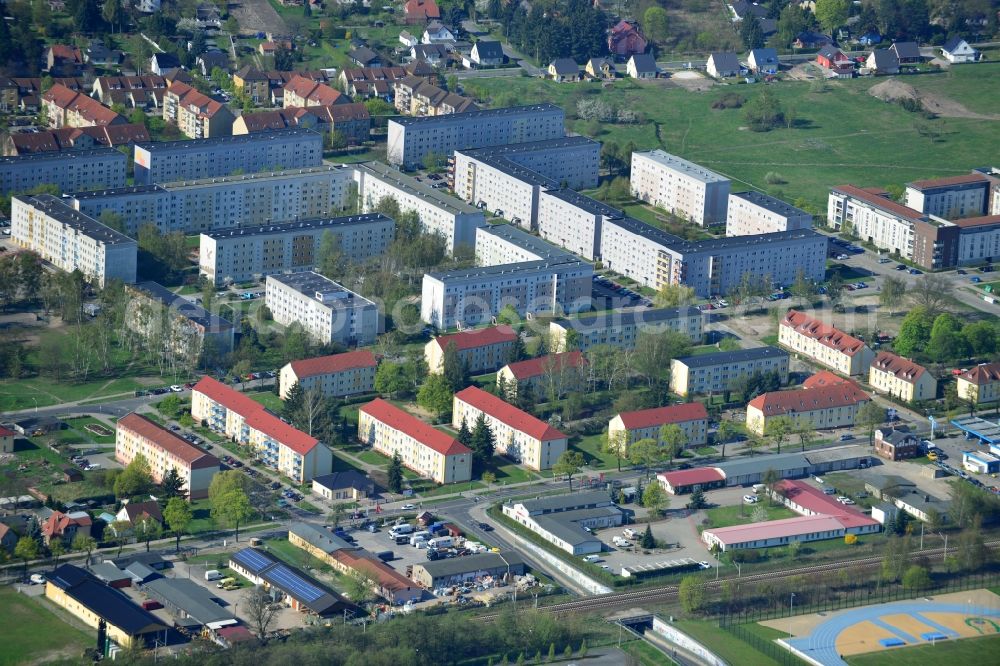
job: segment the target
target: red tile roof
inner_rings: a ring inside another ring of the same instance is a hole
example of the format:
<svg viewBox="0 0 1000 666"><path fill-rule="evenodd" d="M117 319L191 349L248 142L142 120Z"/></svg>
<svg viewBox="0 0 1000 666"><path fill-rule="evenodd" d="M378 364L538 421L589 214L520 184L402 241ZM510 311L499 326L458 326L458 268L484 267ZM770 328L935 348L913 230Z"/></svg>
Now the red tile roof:
<svg viewBox="0 0 1000 666"><path fill-rule="evenodd" d="M206 375L193 387L193 392L201 393L210 399L243 416L247 424L298 453L304 455L308 453L318 444L318 440L289 425L265 409L262 405L243 394Z"/></svg>
<svg viewBox="0 0 1000 666"><path fill-rule="evenodd" d="M911 384L920 378L926 370L920 365L887 351L881 351L876 356L872 364L873 368L893 375Z"/></svg>
<svg viewBox="0 0 1000 666"><path fill-rule="evenodd" d="M173 81L167 92L178 97L178 103L186 107L194 106L197 107L199 117L211 118L224 109L225 105L218 101L213 99L202 93L186 83L179 81Z"/></svg>
<svg viewBox="0 0 1000 666"><path fill-rule="evenodd" d="M551 369L558 370L565 368L578 368L585 367L588 362L581 351L573 351L548 355L509 364L506 366L517 380L524 380L543 375Z"/></svg>
<svg viewBox="0 0 1000 666"><path fill-rule="evenodd" d="M107 125L115 123L125 124L125 118L102 104L98 101L84 94L72 90L61 84L56 84L42 95L43 101L62 109L76 112L86 121L96 125Z"/></svg>
<svg viewBox="0 0 1000 666"><path fill-rule="evenodd" d="M924 221L927 217L921 212L893 201L889 198L873 192L869 189L861 188L851 185L843 185L833 188L833 189L857 199L864 201L890 213L911 221Z"/></svg>
<svg viewBox="0 0 1000 666"><path fill-rule="evenodd" d="M690 469L667 472L658 474L658 478L666 482L670 487L675 489L681 486L688 486L718 482L722 481L726 478L718 469L710 467L699 467Z"/></svg>
<svg viewBox="0 0 1000 666"><path fill-rule="evenodd" d="M1000 381L1000 363L981 364L968 370L959 377L964 380L976 385L982 385Z"/></svg>
<svg viewBox="0 0 1000 666"><path fill-rule="evenodd" d="M865 348L865 344L860 340L841 331L834 327L795 310L789 310L781 324L784 327L791 328L800 334L817 340L825 346L851 356Z"/></svg>
<svg viewBox="0 0 1000 666"><path fill-rule="evenodd" d="M219 459L185 440L176 434L160 426L147 418L133 412L121 418L117 423L117 428L128 430L143 438L148 440L160 448L188 464L193 469L199 469L219 466Z"/></svg>
<svg viewBox="0 0 1000 666"><path fill-rule="evenodd" d="M373 353L364 349L350 352L332 355L299 360L290 362L293 371L298 379L326 374L331 374L357 368L370 368L378 365Z"/></svg>
<svg viewBox="0 0 1000 666"><path fill-rule="evenodd" d="M416 584L411 580L382 562L374 559L343 550L338 550L331 554L332 559L339 561L345 566L357 572L367 574L383 589L387 591L403 591L415 588Z"/></svg>
<svg viewBox="0 0 1000 666"><path fill-rule="evenodd" d="M284 87L285 92L291 92L304 99L311 105L330 105L348 102L344 95L338 91L325 84L315 82L305 77L296 76L287 83Z"/></svg>
<svg viewBox="0 0 1000 666"><path fill-rule="evenodd" d="M717 528L704 530L720 539L728 545L754 541L764 541L784 537L792 537L807 534L836 531L849 527L856 527L853 523L872 524L878 522L862 517L862 521L857 521L844 516L814 515L816 516L801 516L771 521Z"/></svg>
<svg viewBox="0 0 1000 666"><path fill-rule="evenodd" d="M708 416L707 411L703 403L697 402L692 402L680 405L674 405L630 412L623 412L619 414L625 428L631 430L697 420L706 420Z"/></svg>
<svg viewBox="0 0 1000 666"><path fill-rule="evenodd" d="M360 408L360 411L389 426L406 434L426 446L444 455L452 455L471 454L471 450L462 444L456 439L420 420L383 399L378 398Z"/></svg>
<svg viewBox="0 0 1000 666"><path fill-rule="evenodd" d="M1000 224L1000 215L990 215L986 216L982 216L952 220L952 223L962 228L989 226Z"/></svg>
<svg viewBox="0 0 1000 666"><path fill-rule="evenodd" d="M852 382L846 381L837 384L785 391L769 392L756 397L748 403L748 407L757 408L765 417L792 413L799 413L835 407L849 406L870 400L870 396Z"/></svg>
<svg viewBox="0 0 1000 666"><path fill-rule="evenodd" d="M506 402L498 397L475 386L471 386L455 394L455 398L460 400L515 429L541 441L546 441L566 438L566 435L546 423Z"/></svg>
<svg viewBox="0 0 1000 666"><path fill-rule="evenodd" d="M434 340L443 351L449 343L454 342L459 351L503 343L512 342L516 339L517 335L510 326L502 325L500 326L470 330L452 334L439 336Z"/></svg>
<svg viewBox="0 0 1000 666"><path fill-rule="evenodd" d="M828 370L824 370L816 373L807 378L802 384L802 388L814 388L841 384L851 381Z"/></svg>
<svg viewBox="0 0 1000 666"><path fill-rule="evenodd" d="M408 0L404 6L405 17L412 19L423 19L427 20L440 18L440 11L435 0Z"/></svg>
<svg viewBox="0 0 1000 666"><path fill-rule="evenodd" d="M60 511L54 511L44 522L41 527L42 534L48 537L57 536L64 534L66 529L72 525L76 525L82 527L87 527L93 525L92 520L89 515L85 515L74 518Z"/></svg>
<svg viewBox="0 0 1000 666"><path fill-rule="evenodd" d="M76 64L82 64L83 61L80 49L75 46L56 44L49 48L54 59L69 61Z"/></svg>
<svg viewBox="0 0 1000 666"><path fill-rule="evenodd" d="M933 179L917 180L906 185L915 189L928 189L974 183L988 183L989 179L985 176L979 173L972 173L963 175Z"/></svg>
<svg viewBox="0 0 1000 666"><path fill-rule="evenodd" d="M801 481L784 479L774 485L775 491L784 491L784 496L812 514L832 516L840 520L845 527L850 527L873 524L877 522L865 515L856 508L838 502L834 496L824 494L821 490Z"/></svg>
<svg viewBox="0 0 1000 666"><path fill-rule="evenodd" d="M17 433L15 431L8 429L4 427L0 427L0 437L16 437Z"/></svg>

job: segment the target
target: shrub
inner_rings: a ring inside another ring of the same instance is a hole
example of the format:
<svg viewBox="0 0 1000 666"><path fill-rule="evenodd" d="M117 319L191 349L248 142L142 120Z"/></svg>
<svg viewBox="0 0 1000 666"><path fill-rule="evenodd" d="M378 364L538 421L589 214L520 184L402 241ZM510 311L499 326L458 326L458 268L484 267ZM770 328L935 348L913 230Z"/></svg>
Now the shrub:
<svg viewBox="0 0 1000 666"><path fill-rule="evenodd" d="M765 179L766 183L773 185L783 184L788 183L780 173L771 171L765 175Z"/></svg>
<svg viewBox="0 0 1000 666"><path fill-rule="evenodd" d="M711 108L716 109L720 109L741 108L746 101L746 98L734 92L729 92L711 103Z"/></svg>

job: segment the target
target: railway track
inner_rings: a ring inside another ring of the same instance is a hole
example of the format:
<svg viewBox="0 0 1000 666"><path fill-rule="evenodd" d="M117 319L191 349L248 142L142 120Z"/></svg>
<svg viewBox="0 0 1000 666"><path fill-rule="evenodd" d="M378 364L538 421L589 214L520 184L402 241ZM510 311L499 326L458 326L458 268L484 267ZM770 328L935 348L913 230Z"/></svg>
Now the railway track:
<svg viewBox="0 0 1000 666"><path fill-rule="evenodd" d="M639 604L660 603L676 600L678 593L678 585L669 585L655 588L596 596L545 606L538 606L539 611L555 614L618 608ZM755 582L782 579L841 570L847 568L854 570L861 570L882 566L882 556L855 559L761 573L737 577L730 577L707 581L703 584L710 589L718 589L725 581ZM912 554L927 557L944 554L944 548L933 548L916 551ZM477 617L482 621L490 622L499 618L499 612ZM993 549L1000 545L1000 539L985 544L988 548Z"/></svg>

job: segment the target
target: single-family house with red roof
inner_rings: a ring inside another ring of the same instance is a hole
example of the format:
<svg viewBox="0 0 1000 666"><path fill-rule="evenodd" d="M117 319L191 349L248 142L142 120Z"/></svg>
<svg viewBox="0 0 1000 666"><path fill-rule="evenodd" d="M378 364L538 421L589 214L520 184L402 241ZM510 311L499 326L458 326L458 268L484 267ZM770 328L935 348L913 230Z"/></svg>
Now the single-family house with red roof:
<svg viewBox="0 0 1000 666"><path fill-rule="evenodd" d="M625 59L632 55L644 53L649 43L640 32L638 24L626 20L622 20L610 29L608 36L608 46L610 53L618 57Z"/></svg>
<svg viewBox="0 0 1000 666"><path fill-rule="evenodd" d="M435 0L407 0L404 6L404 10L405 22L412 25L417 24L421 24L440 19L441 15L439 8Z"/></svg>
<svg viewBox="0 0 1000 666"><path fill-rule="evenodd" d="M291 389L296 383L305 391L317 389L326 397L339 397L373 392L377 360L374 354L367 350L358 350L349 352L293 361L285 365L279 372L279 395L286 400Z"/></svg>
<svg viewBox="0 0 1000 666"><path fill-rule="evenodd" d="M17 434L16 432L10 429L0 426L0 453L13 453L14 449L14 440Z"/></svg>
<svg viewBox="0 0 1000 666"><path fill-rule="evenodd" d="M817 53L816 61L818 65L829 71L837 78L852 78L854 74L854 61L835 46L831 44L825 44Z"/></svg>
<svg viewBox="0 0 1000 666"><path fill-rule="evenodd" d="M85 512L81 511L66 513L55 511L42 523L41 531L45 544L51 544L53 540L61 540L67 543L71 542L80 531L89 535L93 524L92 518Z"/></svg>

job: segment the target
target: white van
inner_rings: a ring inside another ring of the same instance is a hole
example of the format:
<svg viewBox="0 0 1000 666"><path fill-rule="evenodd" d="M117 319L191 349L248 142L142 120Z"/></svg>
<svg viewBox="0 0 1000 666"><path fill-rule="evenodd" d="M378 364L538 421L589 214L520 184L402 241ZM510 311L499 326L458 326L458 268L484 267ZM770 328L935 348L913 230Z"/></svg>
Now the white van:
<svg viewBox="0 0 1000 666"><path fill-rule="evenodd" d="M436 549L443 548L451 548L454 544L454 539L450 536L445 536L443 537L439 537L433 538L428 541L428 548Z"/></svg>
<svg viewBox="0 0 1000 666"><path fill-rule="evenodd" d="M422 549L427 547L427 540L423 536L419 537L415 537L411 538L411 545L418 549Z"/></svg>
<svg viewBox="0 0 1000 666"><path fill-rule="evenodd" d="M217 570L213 569L214 570L207 570L205 573L205 581L211 581L220 580L225 577Z"/></svg>
<svg viewBox="0 0 1000 666"><path fill-rule="evenodd" d="M754 484L752 488L753 492L756 494L763 493L766 489L767 488L765 484Z"/></svg>
<svg viewBox="0 0 1000 666"><path fill-rule="evenodd" d="M410 537L410 544L414 546L417 540L421 540L425 541L431 537L430 532L425 530L421 530L412 534Z"/></svg>
<svg viewBox="0 0 1000 666"><path fill-rule="evenodd" d="M414 527L412 525L404 523L404 524L397 525L392 527L389 533L389 538L395 539L396 537L410 534L414 531Z"/></svg>
<svg viewBox="0 0 1000 666"><path fill-rule="evenodd" d="M591 563L595 563L601 560L600 556L593 554L587 555L582 558L585 562Z"/></svg>
<svg viewBox="0 0 1000 666"><path fill-rule="evenodd" d="M631 545L630 541L620 536L615 535L612 540L615 546L622 548L628 547Z"/></svg>
<svg viewBox="0 0 1000 666"><path fill-rule="evenodd" d="M637 531L631 528L627 528L623 530L623 534L626 538L633 539L638 536Z"/></svg>

